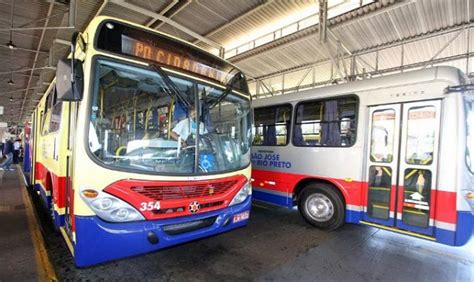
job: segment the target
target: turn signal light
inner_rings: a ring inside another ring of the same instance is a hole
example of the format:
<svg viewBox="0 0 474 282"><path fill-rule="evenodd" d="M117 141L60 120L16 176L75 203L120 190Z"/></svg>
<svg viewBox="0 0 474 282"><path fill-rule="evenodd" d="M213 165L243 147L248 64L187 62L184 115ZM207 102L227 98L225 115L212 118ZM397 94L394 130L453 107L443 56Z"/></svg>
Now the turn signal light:
<svg viewBox="0 0 474 282"><path fill-rule="evenodd" d="M466 198L470 200L474 200L474 193L470 192L466 194Z"/></svg>
<svg viewBox="0 0 474 282"><path fill-rule="evenodd" d="M98 196L98 192L94 190L90 189L87 189L82 191L83 196L87 198L96 198Z"/></svg>

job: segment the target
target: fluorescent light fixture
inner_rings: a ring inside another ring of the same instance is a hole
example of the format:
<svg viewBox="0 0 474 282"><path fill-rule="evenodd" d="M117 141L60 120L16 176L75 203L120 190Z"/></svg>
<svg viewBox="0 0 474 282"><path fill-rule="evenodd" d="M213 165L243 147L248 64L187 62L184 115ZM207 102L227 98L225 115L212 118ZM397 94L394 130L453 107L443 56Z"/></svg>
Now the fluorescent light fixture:
<svg viewBox="0 0 474 282"><path fill-rule="evenodd" d="M4 109L4 107L2 106L0 106L0 115L3 115Z"/></svg>
<svg viewBox="0 0 474 282"><path fill-rule="evenodd" d="M12 44L14 43L10 40L7 44L4 44L10 49L15 50L17 48L15 44Z"/></svg>

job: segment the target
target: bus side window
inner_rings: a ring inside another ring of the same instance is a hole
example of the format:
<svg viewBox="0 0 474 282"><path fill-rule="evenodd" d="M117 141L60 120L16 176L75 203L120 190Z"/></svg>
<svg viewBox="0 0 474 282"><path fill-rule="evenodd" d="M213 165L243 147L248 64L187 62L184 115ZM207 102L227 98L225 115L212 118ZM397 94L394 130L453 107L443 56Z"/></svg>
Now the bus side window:
<svg viewBox="0 0 474 282"><path fill-rule="evenodd" d="M357 101L357 97L345 97L341 98L305 102L298 104L296 111L296 117L293 138L294 145L299 146L307 146L314 147L318 146L339 147L346 147L351 146L355 143L356 129L357 128L356 121Z"/></svg>
<svg viewBox="0 0 474 282"><path fill-rule="evenodd" d="M52 105L50 123L48 132L50 133L58 131L60 126L62 109L62 102L57 99L57 94L56 89L57 88L53 87L52 94L53 98L52 99Z"/></svg>
<svg viewBox="0 0 474 282"><path fill-rule="evenodd" d="M292 107L288 104L284 105L254 109L254 116L255 121L254 130L254 137L253 146L284 146L288 144L288 141Z"/></svg>
<svg viewBox="0 0 474 282"><path fill-rule="evenodd" d="M53 91L50 91L47 95L46 101L45 102L45 106L42 118L41 125L41 134L44 135L48 134L49 130L49 126L50 124L49 122L51 117L51 113L52 101L51 102Z"/></svg>

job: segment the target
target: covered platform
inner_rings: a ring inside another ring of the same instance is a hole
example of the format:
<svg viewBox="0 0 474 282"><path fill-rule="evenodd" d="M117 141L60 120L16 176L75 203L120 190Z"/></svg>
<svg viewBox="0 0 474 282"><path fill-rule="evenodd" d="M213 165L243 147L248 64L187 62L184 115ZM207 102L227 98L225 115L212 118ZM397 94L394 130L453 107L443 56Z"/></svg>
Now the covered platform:
<svg viewBox="0 0 474 282"><path fill-rule="evenodd" d="M347 224L336 232L326 232L315 229L306 224L297 211L255 203L252 212L253 217L248 227L220 235L181 245L170 249L87 268L76 268L62 238L54 230L44 211L35 206L35 196L26 192L21 173L15 172L0 172L0 277L1 281L102 279L107 280L125 279L142 280L148 279L171 280L276 280L293 280L308 281L321 279L327 281L361 281L386 280L389 273L392 281L474 281L474 241L461 248L447 246L370 227Z"/></svg>
<svg viewBox="0 0 474 282"><path fill-rule="evenodd" d="M37 220L36 216L36 212L32 204L31 199L25 186L23 176L17 165L13 171L0 171L0 277L0 281L30 281L34 280L47 281L55 280L56 277L49 262L48 256L46 252L40 225Z"/></svg>

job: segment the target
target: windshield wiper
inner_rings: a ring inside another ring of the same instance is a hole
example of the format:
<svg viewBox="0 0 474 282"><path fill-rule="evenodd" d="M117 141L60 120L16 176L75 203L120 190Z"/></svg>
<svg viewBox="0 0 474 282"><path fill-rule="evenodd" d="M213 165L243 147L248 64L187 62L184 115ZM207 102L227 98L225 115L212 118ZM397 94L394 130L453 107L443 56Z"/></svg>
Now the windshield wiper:
<svg viewBox="0 0 474 282"><path fill-rule="evenodd" d="M209 106L209 109L211 109L220 103L232 92L234 85L238 80L238 78L242 78L243 75L241 73L237 73L239 74L234 75L226 85L226 88L221 95L214 103Z"/></svg>
<svg viewBox="0 0 474 282"><path fill-rule="evenodd" d="M187 97L182 94L182 93L176 85L170 78L169 75L164 72L161 66L151 63L153 64L149 64L150 68L160 75L166 85L167 94L168 94L173 97L174 96L178 97L184 104L187 110L191 107L191 104Z"/></svg>

